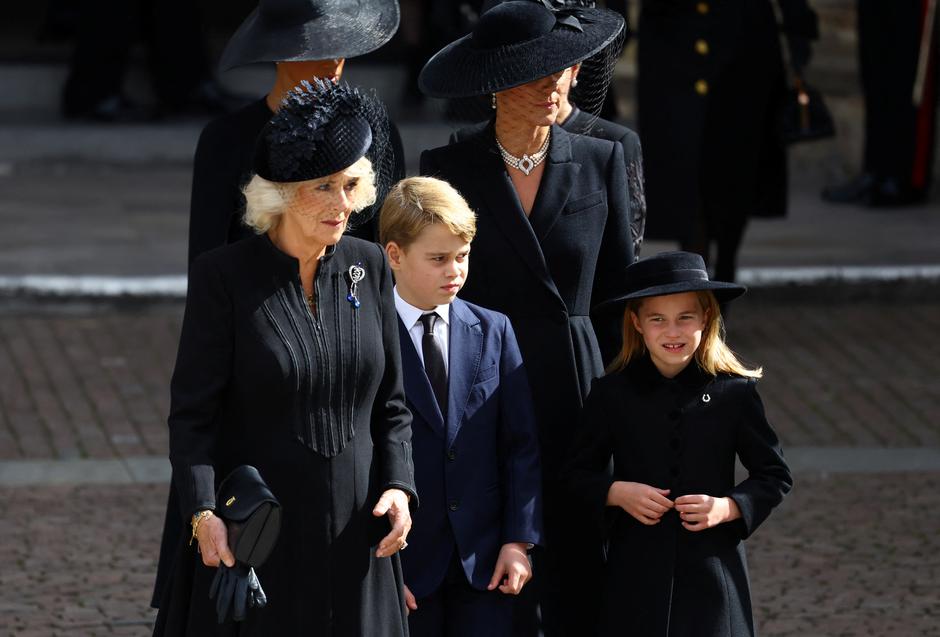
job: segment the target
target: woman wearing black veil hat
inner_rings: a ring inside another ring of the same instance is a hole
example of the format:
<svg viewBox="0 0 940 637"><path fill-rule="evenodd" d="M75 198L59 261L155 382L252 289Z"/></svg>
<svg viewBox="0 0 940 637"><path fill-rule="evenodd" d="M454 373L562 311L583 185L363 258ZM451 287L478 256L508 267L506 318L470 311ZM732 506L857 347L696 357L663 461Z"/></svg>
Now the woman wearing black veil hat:
<svg viewBox="0 0 940 637"><path fill-rule="evenodd" d="M392 283L382 250L375 244L343 235L349 222L386 192L391 172L384 105L348 86L320 82L293 91L260 135L252 162L255 175L246 187L246 222L258 232L255 237L205 253L193 262L178 356L171 386L170 456L183 519L193 519L192 542L179 542L173 573L163 592L155 635L318 635L399 637L407 634L398 550L405 548L415 496L410 446L410 414L405 406ZM211 584L220 561L228 568L234 562L221 512L230 502L216 502L216 486L233 468L246 464L255 466L282 507L281 534L272 552L257 572L268 599L267 607L244 610L244 590L236 589L232 607Z"/></svg>
<svg viewBox="0 0 940 637"><path fill-rule="evenodd" d="M616 353L617 316L591 316L591 309L609 295L615 274L635 259L623 153L621 144L570 134L555 124L559 105L558 85L569 79L574 65L604 50L621 32L624 19L610 11L590 8L552 9L546 4L524 0L501 3L483 14L472 33L440 50L426 65L419 79L422 90L433 97L463 97L492 94L496 117L482 130L452 145L423 152L420 172L447 180L458 189L478 214L478 232L473 244L473 273L462 291L463 298L509 315L515 328L535 400L544 468L546 552L534 554L533 590L541 606L541 628L545 635L592 635L597 614L597 597L587 583L600 581L604 558L599 528L567 501L557 478L591 380L603 372L602 352ZM517 634L534 634L537 629L534 610L527 601L517 606Z"/></svg>

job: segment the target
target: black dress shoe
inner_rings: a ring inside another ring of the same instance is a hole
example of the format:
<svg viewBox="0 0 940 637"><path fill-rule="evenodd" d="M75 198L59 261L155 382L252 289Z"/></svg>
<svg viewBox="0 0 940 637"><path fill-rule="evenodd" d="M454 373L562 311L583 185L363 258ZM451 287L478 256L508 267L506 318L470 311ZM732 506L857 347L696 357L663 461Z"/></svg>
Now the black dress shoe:
<svg viewBox="0 0 940 637"><path fill-rule="evenodd" d="M233 93L227 90L215 81L208 80L201 83L180 101L164 102L161 107L161 115L170 117L179 116L215 116L235 111L255 102L259 98Z"/></svg>
<svg viewBox="0 0 940 637"><path fill-rule="evenodd" d="M925 200L925 191L905 184L895 178L877 178L869 173L864 173L850 181L839 185L827 187L822 191L822 198L831 203L848 203L873 207L882 207L886 208L906 206L921 203Z"/></svg>

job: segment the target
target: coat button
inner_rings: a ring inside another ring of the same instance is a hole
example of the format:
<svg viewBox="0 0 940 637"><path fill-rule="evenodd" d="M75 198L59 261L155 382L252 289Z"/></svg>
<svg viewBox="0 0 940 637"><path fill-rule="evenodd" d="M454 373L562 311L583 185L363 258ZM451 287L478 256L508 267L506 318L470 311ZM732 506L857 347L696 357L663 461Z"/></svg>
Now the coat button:
<svg viewBox="0 0 940 637"><path fill-rule="evenodd" d="M706 56L709 52L709 46L707 41L703 39L698 39L695 43L695 50L699 55Z"/></svg>
<svg viewBox="0 0 940 637"><path fill-rule="evenodd" d="M453 512L458 510L459 506L459 504L456 500L449 502L449 510Z"/></svg>
<svg viewBox="0 0 940 637"><path fill-rule="evenodd" d="M710 9L709 3L705 2L698 2L696 5L696 9L699 14L704 15L708 13Z"/></svg>
<svg viewBox="0 0 940 637"><path fill-rule="evenodd" d="M680 473L680 471L678 466L675 466L671 467L670 472L673 477L678 477Z"/></svg>
<svg viewBox="0 0 940 637"><path fill-rule="evenodd" d="M672 438L670 441L670 447L674 450L678 450L680 446L680 440L677 438Z"/></svg>
<svg viewBox="0 0 940 637"><path fill-rule="evenodd" d="M452 448L448 450L447 455L447 459L450 461L454 461L456 458L456 449Z"/></svg>
<svg viewBox="0 0 940 637"><path fill-rule="evenodd" d="M707 94L709 90L708 82L704 79L700 79L695 82L694 87L696 93L703 96Z"/></svg>

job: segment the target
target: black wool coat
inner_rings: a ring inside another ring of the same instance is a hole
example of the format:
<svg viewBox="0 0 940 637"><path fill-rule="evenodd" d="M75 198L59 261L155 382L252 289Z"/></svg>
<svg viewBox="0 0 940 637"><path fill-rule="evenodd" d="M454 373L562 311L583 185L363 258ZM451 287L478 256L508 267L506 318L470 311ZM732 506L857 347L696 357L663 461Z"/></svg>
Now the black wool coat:
<svg viewBox="0 0 940 637"><path fill-rule="evenodd" d="M565 476L573 496L587 502L596 515L606 518L609 537L609 553L604 588L603 636L641 635L645 637L748 637L755 634L743 540L752 534L793 486L776 434L768 422L754 380L728 374L711 377L694 362L673 379L664 378L646 355L621 370L597 380L585 405L580 435L572 450ZM704 531L691 532L682 527L676 510L668 511L657 525L645 526L620 508L606 507L607 491L614 480L637 482L670 490L669 499L695 494L734 498L743 517ZM748 478L735 484L735 456L748 471ZM605 471L613 458L614 476Z"/></svg>
<svg viewBox="0 0 940 637"><path fill-rule="evenodd" d="M771 0L676 1L644 0L640 14L638 44L638 126L643 143L648 211L647 238L689 240L695 219L705 219L710 237L715 237L725 223L738 228L751 216L783 216L787 205L787 175L786 152L779 130L779 110L787 89L778 29ZM785 6L806 0L779 0Z"/></svg>
<svg viewBox="0 0 940 637"><path fill-rule="evenodd" d="M201 508L214 508L216 486L234 466L255 465L283 507L283 527L274 551L257 573L270 601L266 609L251 611L243 625L217 624L207 592L215 570L205 567L185 538L177 546L172 576L164 591L155 635L295 635L306 634L399 636L407 634L399 556L375 558L377 544L390 528L387 518L374 518L372 508L384 490L397 487L411 494L416 505L411 452L411 416L404 402L397 322L390 275L379 246L346 236L321 259L315 280L316 312L308 311L296 260L277 249L265 234L205 254L193 263L177 362L171 385L170 454L182 520ZM366 274L358 286L359 309L346 300L350 289L349 267L360 263Z"/></svg>
<svg viewBox="0 0 940 637"><path fill-rule="evenodd" d="M631 223L631 234L634 244L634 256L639 259L641 244L643 239L646 220L646 207L642 151L639 135L627 127L599 117L595 118L573 105L572 110L560 127L569 133L588 136L619 143L623 147L627 176L627 184ZM484 130L490 122L482 122L457 129L450 137L451 144L461 141Z"/></svg>

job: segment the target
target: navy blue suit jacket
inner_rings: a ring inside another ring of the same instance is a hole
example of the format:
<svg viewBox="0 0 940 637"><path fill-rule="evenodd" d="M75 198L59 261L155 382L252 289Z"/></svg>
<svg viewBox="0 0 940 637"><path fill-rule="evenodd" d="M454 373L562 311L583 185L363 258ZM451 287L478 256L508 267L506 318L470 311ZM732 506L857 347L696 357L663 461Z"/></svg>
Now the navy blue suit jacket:
<svg viewBox="0 0 940 637"><path fill-rule="evenodd" d="M445 423L419 356L403 322L399 320L406 401L413 414L412 437L415 478L422 505L415 511L408 549L400 554L406 583L417 598L426 597L441 585L456 548L470 584L477 589L486 589L502 545L509 542L542 543L541 475L535 419L529 385L514 333L506 316L457 299L451 304L449 332L448 417Z"/></svg>

